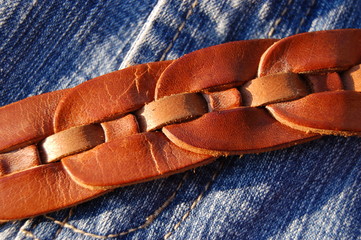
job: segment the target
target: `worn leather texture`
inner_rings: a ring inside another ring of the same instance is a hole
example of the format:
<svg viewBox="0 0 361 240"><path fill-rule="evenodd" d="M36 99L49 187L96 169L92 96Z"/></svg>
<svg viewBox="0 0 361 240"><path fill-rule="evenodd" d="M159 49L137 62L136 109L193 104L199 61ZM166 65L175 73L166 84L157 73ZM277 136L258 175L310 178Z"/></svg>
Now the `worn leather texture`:
<svg viewBox="0 0 361 240"><path fill-rule="evenodd" d="M0 108L0 132L3 137L0 141L0 220L21 219L71 206L95 197L116 187L147 181L206 164L220 156L235 154L259 153L287 147L313 140L327 134L348 136L361 134L361 76L360 72L361 56L361 29L343 29L299 34L279 40L275 39L250 40L227 43L210 47L193 52L175 60L136 65L92 79L73 88L32 97Z"/></svg>

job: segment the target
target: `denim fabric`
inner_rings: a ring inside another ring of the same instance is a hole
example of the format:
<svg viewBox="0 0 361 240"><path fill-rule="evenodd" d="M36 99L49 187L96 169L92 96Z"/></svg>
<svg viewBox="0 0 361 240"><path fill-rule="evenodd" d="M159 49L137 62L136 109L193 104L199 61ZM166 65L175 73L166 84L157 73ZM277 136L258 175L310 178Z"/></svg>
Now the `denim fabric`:
<svg viewBox="0 0 361 240"><path fill-rule="evenodd" d="M0 239L236 239L361 239L361 139L354 137L345 138L328 136L312 142L282 150L259 154L221 158L209 165L162 179L118 189L101 197L74 207L46 215L0 225ZM329 29L361 27L361 0L309 0L283 0L279 1L261 0L203 0L165 0L151 1L111 0L107 1L5 0L0 3L0 105L5 105L32 95L75 86L89 79L133 64L177 58L194 50L229 41L259 38L280 38L301 32Z"/></svg>

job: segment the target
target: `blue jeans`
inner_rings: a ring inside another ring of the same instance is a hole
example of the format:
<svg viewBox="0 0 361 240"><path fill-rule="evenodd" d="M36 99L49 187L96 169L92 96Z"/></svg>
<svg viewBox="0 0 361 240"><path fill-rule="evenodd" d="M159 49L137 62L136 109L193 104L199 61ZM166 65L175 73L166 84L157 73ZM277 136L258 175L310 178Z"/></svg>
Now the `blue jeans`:
<svg viewBox="0 0 361 240"><path fill-rule="evenodd" d="M162 179L117 189L101 197L74 207L46 215L0 225L0 239L35 239L276 239L361 239L361 139L356 137L345 138L328 136L315 141L286 149L266 153L222 158L209 165ZM50 0L46 1L8 0L2 3L0 10L0 105L5 105L32 95L75 86L91 78L134 64L177 58L194 50L229 41L260 38L280 38L301 32L329 29L361 27L361 0L309 0L283 0L279 1L263 0L231 1L180 0L136 1L127 0L91 1Z"/></svg>

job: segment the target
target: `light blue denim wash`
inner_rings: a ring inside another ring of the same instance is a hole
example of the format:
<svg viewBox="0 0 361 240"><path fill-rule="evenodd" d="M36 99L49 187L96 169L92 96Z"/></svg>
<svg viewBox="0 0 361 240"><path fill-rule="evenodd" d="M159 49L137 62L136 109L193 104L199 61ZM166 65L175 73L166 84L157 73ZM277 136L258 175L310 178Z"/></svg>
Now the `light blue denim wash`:
<svg viewBox="0 0 361 240"><path fill-rule="evenodd" d="M221 158L212 164L162 179L118 189L94 200L60 211L33 218L0 224L0 239L258 239L361 239L361 139L356 137L341 137L329 136L315 141L286 149L259 154ZM0 105L5 105L32 95L72 87L97 76L136 64L177 58L194 50L230 41L260 38L281 38L298 33L318 30L361 27L361 0L283 0L279 1L261 0L184 0L147 0L141 1L121 0L98 1L42 0L4 0L0 4Z"/></svg>

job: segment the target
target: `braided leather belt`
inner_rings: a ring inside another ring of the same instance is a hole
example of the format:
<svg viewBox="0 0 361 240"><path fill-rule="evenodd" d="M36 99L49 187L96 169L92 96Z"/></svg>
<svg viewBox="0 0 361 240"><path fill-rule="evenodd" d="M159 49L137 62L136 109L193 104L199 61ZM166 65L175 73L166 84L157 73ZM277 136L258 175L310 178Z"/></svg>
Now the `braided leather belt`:
<svg viewBox="0 0 361 240"><path fill-rule="evenodd" d="M300 34L280 40L266 39L231 42L195 51L176 60L150 63L133 66L92 79L76 87L31 97L0 108L0 220L11 220L24 218L64 208L95 197L113 188L159 178L205 164L222 155L256 153L278 149L313 140L327 134L347 136L361 134L361 29L345 29Z"/></svg>

